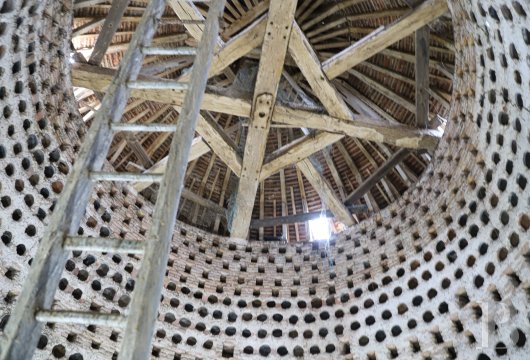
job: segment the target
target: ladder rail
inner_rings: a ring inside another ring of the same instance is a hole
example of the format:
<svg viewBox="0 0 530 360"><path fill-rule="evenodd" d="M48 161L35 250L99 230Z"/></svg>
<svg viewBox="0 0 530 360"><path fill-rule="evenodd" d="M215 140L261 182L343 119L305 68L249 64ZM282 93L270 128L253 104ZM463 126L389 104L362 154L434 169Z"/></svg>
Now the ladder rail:
<svg viewBox="0 0 530 360"><path fill-rule="evenodd" d="M150 45L157 23L165 8L166 0L152 0L148 4L136 31L125 54L120 67L107 92L81 147L78 157L67 180L65 188L50 219L50 223L35 255L28 276L4 331L4 335L0 343L0 359L30 359L34 353L43 325L36 317L37 311L50 308L69 253L63 248L63 243L69 233L76 233L86 208L78 204L87 204L93 185L88 176L89 170L101 170L112 139L109 123L120 121L130 92L127 86L127 81L134 81L138 76L142 63L141 49Z"/></svg>
<svg viewBox="0 0 530 360"><path fill-rule="evenodd" d="M170 150L168 163L164 177L160 186L159 195L155 207L152 225L148 237L157 241L147 241L144 259L141 266L135 288L135 292L143 296L133 296L127 324L118 358L119 360L134 359L145 359L149 357L155 322L157 318L162 286L168 259L170 246L176 221L177 212L183 187L187 162L208 78L208 72L213 57L213 53L218 39L219 23L218 19L223 15L225 0L216 0L211 2L206 21L205 29L197 50L197 56L193 65L189 89L186 95Z"/></svg>

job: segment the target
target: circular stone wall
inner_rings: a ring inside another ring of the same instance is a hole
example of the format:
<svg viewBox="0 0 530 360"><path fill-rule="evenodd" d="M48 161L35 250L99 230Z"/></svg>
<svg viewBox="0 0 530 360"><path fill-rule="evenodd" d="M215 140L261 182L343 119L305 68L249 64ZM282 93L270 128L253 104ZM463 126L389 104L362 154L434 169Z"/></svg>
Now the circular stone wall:
<svg viewBox="0 0 530 360"><path fill-rule="evenodd" d="M529 293L530 271L530 109L530 6L527 1L466 0L450 2L455 28L457 60L451 116L444 137L427 172L416 186L384 211L334 239L329 253L314 243L289 245L276 243L238 243L179 224L175 232L153 344L153 356L165 359L270 358L302 356L306 358L397 359L491 359L495 358L526 359L530 350ZM6 322L48 221L84 134L83 123L75 107L69 75L70 2L0 0L0 245L2 329ZM79 252L68 261L56 297L56 308L126 312L141 259L135 257ZM118 185L97 186L78 234L144 239L152 211L149 201ZM117 329L47 324L39 343L35 358L108 359L114 358L122 337Z"/></svg>

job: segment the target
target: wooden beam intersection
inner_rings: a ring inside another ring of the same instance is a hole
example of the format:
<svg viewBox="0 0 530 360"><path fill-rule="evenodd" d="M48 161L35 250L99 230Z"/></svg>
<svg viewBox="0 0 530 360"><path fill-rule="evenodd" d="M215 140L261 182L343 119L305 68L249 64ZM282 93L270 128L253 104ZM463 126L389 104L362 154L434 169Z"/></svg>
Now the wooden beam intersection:
<svg viewBox="0 0 530 360"><path fill-rule="evenodd" d="M259 182L260 173L263 162L276 96L284 64L297 2L297 0L275 0L270 3L268 16L262 48L262 56L260 60L254 93L253 105L250 115L250 123L243 158L243 168L240 179L233 211L233 216L230 226L231 236L237 238L247 238Z"/></svg>
<svg viewBox="0 0 530 360"><path fill-rule="evenodd" d="M361 199L364 195L370 191L370 189L388 174L391 170L408 156L412 152L408 149L400 149L395 153L382 165L373 173L360 184L352 193L348 195L345 201L346 204L352 204L356 202Z"/></svg>
<svg viewBox="0 0 530 360"><path fill-rule="evenodd" d="M422 4L409 12L404 16L395 22L385 27L375 31L359 41L324 62L323 69L329 79L333 79L355 66L380 52L399 40L410 35L417 30L432 21L441 16L448 11L447 0L427 0Z"/></svg>

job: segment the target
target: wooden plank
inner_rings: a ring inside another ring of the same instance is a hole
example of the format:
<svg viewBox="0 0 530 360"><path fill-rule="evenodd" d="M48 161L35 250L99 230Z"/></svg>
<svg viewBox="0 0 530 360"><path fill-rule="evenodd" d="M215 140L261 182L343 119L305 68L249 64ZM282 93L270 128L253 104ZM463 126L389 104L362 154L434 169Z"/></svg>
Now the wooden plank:
<svg viewBox="0 0 530 360"><path fill-rule="evenodd" d="M350 154L345 147L341 141L336 143L337 148L341 154L348 167L352 173L355 178L357 185L359 185L363 182L363 178L358 168L354 162ZM364 197L365 202L369 207L370 211L375 211L379 210L377 202L371 193L367 193ZM350 178L350 183L353 189L353 185Z"/></svg>
<svg viewBox="0 0 530 360"><path fill-rule="evenodd" d="M337 134L321 131L302 137L275 151L268 156L259 178L263 180L277 172L281 169L304 159L341 139L345 134L362 139L392 144L400 147L416 149L434 149L443 134L440 130L436 129L423 130L410 128L403 126L375 125L367 123L351 122L328 117L324 115L313 115L309 111L305 116L297 117L304 111L298 110L294 113L283 108L276 107L274 120L299 127L303 126L337 132Z"/></svg>
<svg viewBox="0 0 530 360"><path fill-rule="evenodd" d="M192 78L189 89L185 97L183 106L169 153L168 167L160 187L160 192L155 207L148 238L157 241L146 241L146 249L144 259L136 281L135 290L141 296L134 296L132 300L123 342L119 354L120 358L126 359L139 358L148 358L151 351L151 341L160 302L160 296L168 260L176 219L178 207L183 188L186 168L202 100L206 86L208 69L209 69L219 28L218 18L223 12L225 0L219 0L211 3L208 13L208 19L201 42L198 49L193 68Z"/></svg>
<svg viewBox="0 0 530 360"><path fill-rule="evenodd" d="M295 140L270 154L267 158L265 163L262 168L260 175L260 180L264 180L287 166L294 164L307 158L316 152L325 148L341 139L344 135L329 133L322 131L307 135Z"/></svg>
<svg viewBox="0 0 530 360"><path fill-rule="evenodd" d="M242 32L228 41L215 53L212 61L212 65L209 70L209 78L219 74L226 69L237 60L243 57L262 44L267 20L267 16L263 16ZM189 72L179 77L179 81L186 81L189 77Z"/></svg>
<svg viewBox="0 0 530 360"><path fill-rule="evenodd" d="M209 116L204 117L200 115L196 130L203 138L205 142L209 145L213 152L239 177L241 173L242 159L235 143L215 121Z"/></svg>
<svg viewBox="0 0 530 360"><path fill-rule="evenodd" d="M295 61L317 97L322 103L330 115L346 119L352 118L352 114L347 105L337 91L331 84L322 70L317 54L314 51L299 26L295 23L293 27L289 44L289 52Z"/></svg>
<svg viewBox="0 0 530 360"><path fill-rule="evenodd" d="M332 176L337 186L341 200L344 200L345 196L344 190L344 186L339 174L333 162L333 160L329 151L325 150L322 153L324 157L325 161L329 168Z"/></svg>
<svg viewBox="0 0 530 360"><path fill-rule="evenodd" d="M99 18L92 20L83 25L82 25L72 31L72 38L73 39L81 35L91 31L101 25L105 22L105 18Z"/></svg>
<svg viewBox="0 0 530 360"><path fill-rule="evenodd" d="M280 172L280 182L281 204L281 216L287 216L288 214L287 197L286 193L285 178L285 173L283 169ZM289 241L289 228L287 224L282 224L282 236L284 240ZM278 148L282 146L281 130L277 129Z"/></svg>
<svg viewBox="0 0 530 360"><path fill-rule="evenodd" d="M347 208L342 202L333 190L327 181L315 167L309 159L305 159L296 164L297 168L301 171L309 182L317 192L322 200L333 213L338 221L340 221L349 227L354 224L354 220L351 214Z"/></svg>
<svg viewBox="0 0 530 360"><path fill-rule="evenodd" d="M206 170L203 177L202 178L200 183L199 188L196 194L200 197L202 198L207 182L216 160L216 155L212 154ZM191 220L193 224L197 224L197 219L200 207L199 206L195 206L195 207L192 212L193 212L192 219L193 220Z"/></svg>
<svg viewBox="0 0 530 360"><path fill-rule="evenodd" d="M357 201L364 195L378 182L390 171L399 163L405 159L410 153L410 149L400 149L390 158L372 174L346 198L346 203L351 204Z"/></svg>
<svg viewBox="0 0 530 360"><path fill-rule="evenodd" d="M223 217L226 217L226 209L214 202L210 200L204 198L198 195L192 191L186 188L183 188L182 193L182 197L197 204L210 210Z"/></svg>
<svg viewBox="0 0 530 360"><path fill-rule="evenodd" d="M429 98L430 100L429 91L429 35L430 31L428 27L425 26L416 31L415 39L416 55L415 75L416 83L416 126L419 128L427 128L429 121Z"/></svg>
<svg viewBox="0 0 530 360"><path fill-rule="evenodd" d="M262 219L264 218L265 208L265 191L264 186L265 182L261 182L260 185L260 193L259 214L259 218ZM264 229L263 227L259 227L258 232L258 239L261 241L265 240L264 239Z"/></svg>
<svg viewBox="0 0 530 360"><path fill-rule="evenodd" d="M297 167L296 169L297 179L300 191L302 206L302 211L303 213L307 213L309 211L308 207L306 194L305 192L305 188L301 172ZM304 223L306 235L306 240L308 240L309 236L309 225L307 221Z"/></svg>
<svg viewBox="0 0 530 360"><path fill-rule="evenodd" d="M224 29L221 35L223 39L227 40L233 37L233 35L245 28L250 24L255 21L255 19L259 17L265 13L269 7L270 0L266 0L259 3L253 7L241 17Z"/></svg>
<svg viewBox="0 0 530 360"><path fill-rule="evenodd" d="M349 69L347 72L374 89L392 101L406 109L410 112L414 114L416 110L415 104L408 99L403 97L399 94L382 84L377 81L358 71L354 69Z"/></svg>
<svg viewBox="0 0 530 360"><path fill-rule="evenodd" d="M323 69L330 80L337 77L349 69L373 56L394 43L403 38L410 35L420 28L439 17L448 11L447 0L427 0L422 4L397 21L390 25L379 31L378 30L347 48L326 61L323 65Z"/></svg>
<svg viewBox="0 0 530 360"><path fill-rule="evenodd" d="M333 211L328 210L326 211L319 211L289 215L289 216L267 218L261 219L253 219L251 222L251 228L270 227L277 226L285 224L297 224L309 221L315 219L319 218L322 216L329 218L334 217ZM365 205L353 205L348 207L348 211L352 213L364 213L368 211L368 207Z"/></svg>
<svg viewBox="0 0 530 360"><path fill-rule="evenodd" d="M165 3L161 0L152 0L146 10L137 31L131 40L129 49L122 59L122 65L119 69L109 88L109 93L103 98L102 105L86 135L69 174L63 191L50 218L47 229L32 260L31 269L19 294L15 306L10 315L10 320L4 329L0 354L0 359L31 359L40 336L43 325L35 317L36 311L51 308L60 278L69 254L62 245L68 235L76 233L83 218L93 185L88 176L88 171L100 171L103 165L112 140L110 123L120 121L129 96L129 92L126 85L128 80L136 77L140 70L142 59L138 49L149 40L157 20L162 14ZM148 354L144 354L143 350L148 351L149 346L142 347L144 341L139 341L141 349L134 355L140 358L147 358ZM148 331L143 338L150 343L153 334ZM156 302L152 303L158 308L160 297L158 292ZM154 319L145 324L152 330ZM168 265L164 261L163 266Z"/></svg>
<svg viewBox="0 0 530 360"><path fill-rule="evenodd" d="M95 65L99 65L103 59L107 50L111 43L114 35L120 23L120 21L130 1L131 0L113 0L112 5L97 39L92 52L88 61L88 63Z"/></svg>
<svg viewBox="0 0 530 360"><path fill-rule="evenodd" d="M184 21L184 25L186 29L193 38L198 41L201 39L205 28L204 24L199 22L206 20L205 18L194 4L190 1L168 0L167 3L174 11L180 20ZM217 35L216 42L216 50L221 48L225 45L223 40ZM230 69L225 69L225 74L231 81L236 77ZM191 22L185 22L190 20ZM196 22L198 23L190 23L192 22Z"/></svg>
<svg viewBox="0 0 530 360"><path fill-rule="evenodd" d="M202 137L198 136L193 139L191 148L190 153L188 159L188 163L193 161L197 159L211 151L210 147L207 144ZM144 173L164 173L167 165L167 156L159 161ZM136 191L141 191L150 186L150 183L140 183L133 186ZM240 127L239 123L231 126L224 131L229 135L236 131Z"/></svg>
<svg viewBox="0 0 530 360"><path fill-rule="evenodd" d="M112 80L115 70L98 67L86 64L72 64L72 81L74 86L86 88L96 91L104 92ZM228 113L236 116L249 117L251 109L251 102L247 100L233 98L206 92L204 96L201 108L206 110L223 113ZM131 93L131 97L167 104L182 106L185 92L176 90L166 89L134 89ZM150 76L138 75L138 81L151 80L157 81L161 78Z"/></svg>
<svg viewBox="0 0 530 360"><path fill-rule="evenodd" d="M262 47L262 51L254 93L253 106L243 159L243 168L236 197L233 220L231 226L231 236L237 238L243 238L247 237L258 186L260 173L265 153L265 149L271 121L277 91L283 68L292 26L297 0L272 0L270 6L265 35Z"/></svg>

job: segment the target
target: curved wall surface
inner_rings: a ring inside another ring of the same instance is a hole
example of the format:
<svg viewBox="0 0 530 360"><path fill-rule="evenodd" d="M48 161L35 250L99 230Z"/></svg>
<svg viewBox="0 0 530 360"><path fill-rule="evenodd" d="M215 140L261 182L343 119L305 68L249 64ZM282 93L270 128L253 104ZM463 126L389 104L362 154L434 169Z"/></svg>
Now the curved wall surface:
<svg viewBox="0 0 530 360"><path fill-rule="evenodd" d="M285 358L416 359L527 359L530 349L529 295L530 291L530 9L528 1L466 0L450 2L455 29L457 61L451 114L444 137L424 178L395 204L333 240L329 252L320 244L243 243L205 233L180 223L176 228L153 343L153 357L165 359L264 358ZM60 194L84 132L82 120L76 110L69 73L69 43L71 7L70 2L0 0L0 270L2 329L6 322L53 209L54 201ZM75 252L67 263L56 298L56 308L126 312L140 263L137 257ZM78 234L124 237L143 240L149 226L152 208L149 202L126 188L111 184L97 186ZM116 355L121 337L118 329L47 324L34 358L111 359Z"/></svg>

